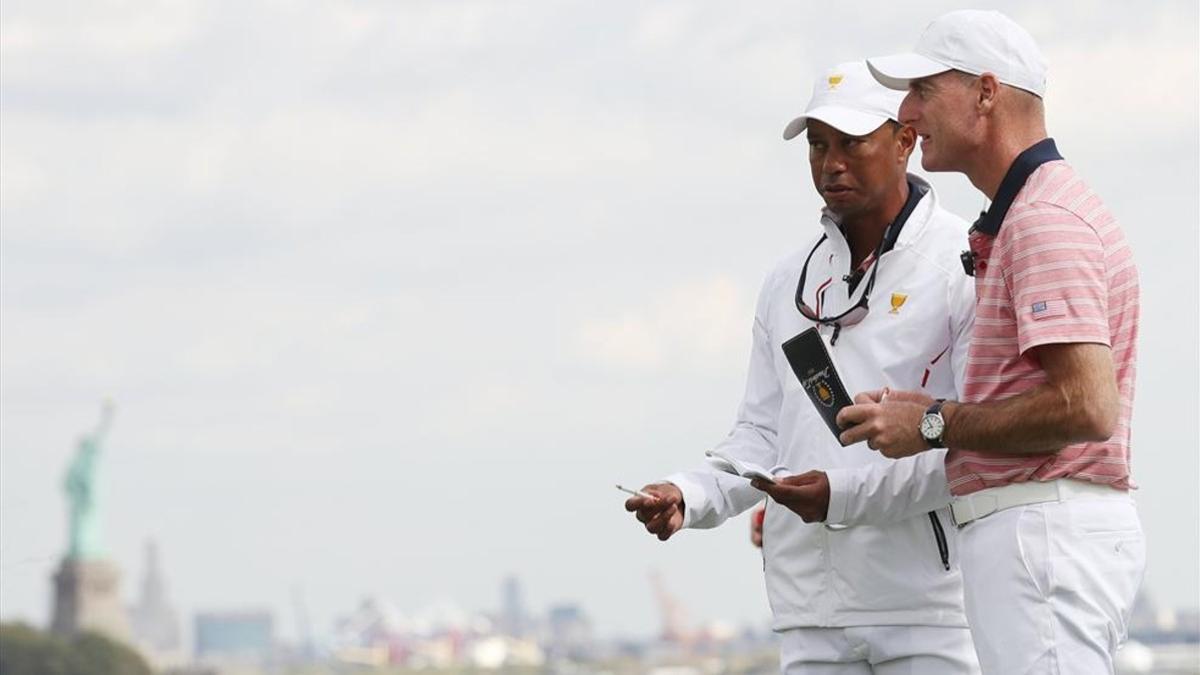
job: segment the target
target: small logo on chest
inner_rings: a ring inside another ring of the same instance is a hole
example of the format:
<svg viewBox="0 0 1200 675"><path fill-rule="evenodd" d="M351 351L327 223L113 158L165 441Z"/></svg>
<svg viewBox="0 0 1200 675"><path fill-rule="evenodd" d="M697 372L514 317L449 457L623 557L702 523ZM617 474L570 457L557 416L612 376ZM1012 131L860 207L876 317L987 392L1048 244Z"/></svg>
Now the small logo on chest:
<svg viewBox="0 0 1200 675"><path fill-rule="evenodd" d="M899 314L899 310L905 303L908 297L908 294L892 292L890 300L891 308L889 312L891 314Z"/></svg>

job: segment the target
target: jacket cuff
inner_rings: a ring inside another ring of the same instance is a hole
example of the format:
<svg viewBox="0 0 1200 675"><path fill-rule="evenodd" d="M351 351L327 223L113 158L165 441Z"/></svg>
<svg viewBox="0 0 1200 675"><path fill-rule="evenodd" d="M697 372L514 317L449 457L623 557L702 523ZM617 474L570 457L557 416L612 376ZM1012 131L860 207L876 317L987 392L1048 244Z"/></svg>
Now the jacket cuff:
<svg viewBox="0 0 1200 675"><path fill-rule="evenodd" d="M852 471L847 469L826 469L825 471L829 485L830 493L827 515L824 522L828 525L842 525L846 515L851 488L849 477Z"/></svg>
<svg viewBox="0 0 1200 675"><path fill-rule="evenodd" d="M702 487L682 473L678 473L667 476L659 482L674 484L681 492L684 500L684 516L681 528L688 528L692 526L701 513L707 510L708 500Z"/></svg>

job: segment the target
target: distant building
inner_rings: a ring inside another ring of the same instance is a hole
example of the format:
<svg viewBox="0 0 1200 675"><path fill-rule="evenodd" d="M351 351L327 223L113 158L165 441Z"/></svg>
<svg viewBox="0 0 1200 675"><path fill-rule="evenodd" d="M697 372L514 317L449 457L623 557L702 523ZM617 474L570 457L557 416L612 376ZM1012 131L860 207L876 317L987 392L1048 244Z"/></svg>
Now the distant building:
<svg viewBox="0 0 1200 675"><path fill-rule="evenodd" d="M198 660L206 662L215 661L237 661L260 662L269 658L275 648L273 615L264 611L247 611L243 612L213 612L196 614L194 622L195 653Z"/></svg>
<svg viewBox="0 0 1200 675"><path fill-rule="evenodd" d="M550 608L547 618L546 650L552 657L585 660L591 655L594 648L594 641L592 624L579 605L573 604L560 604Z"/></svg>
<svg viewBox="0 0 1200 675"><path fill-rule="evenodd" d="M131 627L134 639L138 646L151 653L164 654L178 651L181 646L180 628L177 613L168 600L164 578L160 565L157 546L151 539L145 545L145 565L138 602L130 610Z"/></svg>
<svg viewBox="0 0 1200 675"><path fill-rule="evenodd" d="M1176 608L1160 604L1153 600L1145 586L1140 589L1135 601L1130 622L1129 633L1132 640L1151 645L1186 643L1194 644L1200 641L1200 611L1195 608Z"/></svg>
<svg viewBox="0 0 1200 675"><path fill-rule="evenodd" d="M528 615L524 603L523 593L518 578L514 575L510 575L503 580L501 590L501 608L499 626L500 632L513 637L521 637L529 632Z"/></svg>

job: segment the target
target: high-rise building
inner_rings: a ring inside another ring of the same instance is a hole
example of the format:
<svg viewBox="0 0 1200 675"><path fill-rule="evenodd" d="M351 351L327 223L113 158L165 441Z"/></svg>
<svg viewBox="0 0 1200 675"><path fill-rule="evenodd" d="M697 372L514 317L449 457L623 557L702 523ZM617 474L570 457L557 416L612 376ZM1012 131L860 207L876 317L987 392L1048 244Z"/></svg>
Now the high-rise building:
<svg viewBox="0 0 1200 675"><path fill-rule="evenodd" d="M527 613L525 608L523 595L520 583L515 575L509 575L502 581L501 595L500 632L515 637L523 637L529 630Z"/></svg>
<svg viewBox="0 0 1200 675"><path fill-rule="evenodd" d="M586 659L594 648L593 630L591 622L580 605L565 603L551 607L548 613L547 622L548 626L547 651L555 657L565 657L575 659Z"/></svg>
<svg viewBox="0 0 1200 675"><path fill-rule="evenodd" d="M131 626L134 639L137 645L152 655L164 655L176 652L181 648L180 629L177 613L168 600L164 577L160 564L157 543L150 539L145 546L145 567L143 574L139 599L130 611Z"/></svg>

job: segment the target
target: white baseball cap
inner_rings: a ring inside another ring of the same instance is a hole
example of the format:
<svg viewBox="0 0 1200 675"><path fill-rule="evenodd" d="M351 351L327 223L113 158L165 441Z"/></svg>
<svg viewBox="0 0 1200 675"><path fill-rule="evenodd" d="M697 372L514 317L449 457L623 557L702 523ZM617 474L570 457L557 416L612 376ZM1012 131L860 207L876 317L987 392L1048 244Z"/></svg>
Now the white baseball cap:
<svg viewBox="0 0 1200 675"><path fill-rule="evenodd" d="M893 89L906 90L911 80L955 70L975 75L991 73L1002 83L1045 97L1048 64L1032 36L1022 27L998 11L972 10L959 10L942 15L929 24L919 39L913 53L867 58L870 71L879 82Z"/></svg>
<svg viewBox="0 0 1200 675"><path fill-rule="evenodd" d="M854 136L862 136L873 132L889 119L898 121L898 109L904 95L883 86L873 78L864 61L841 63L823 73L815 82L812 96L804 114L791 121L783 131L783 139L790 140L806 129L809 119L815 119L830 125L842 132Z"/></svg>

